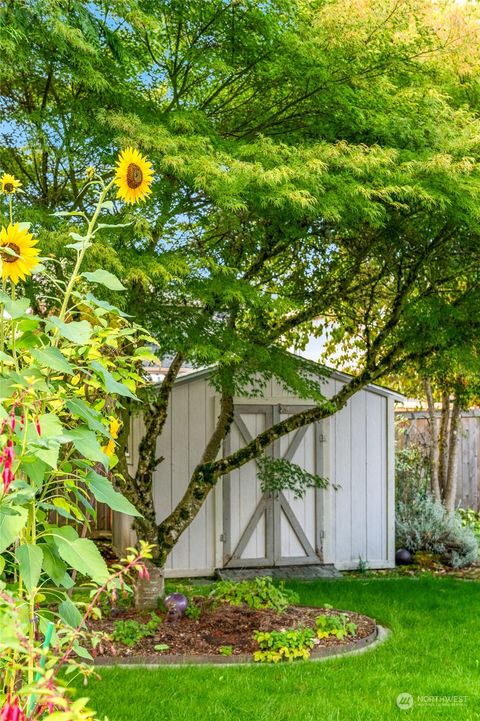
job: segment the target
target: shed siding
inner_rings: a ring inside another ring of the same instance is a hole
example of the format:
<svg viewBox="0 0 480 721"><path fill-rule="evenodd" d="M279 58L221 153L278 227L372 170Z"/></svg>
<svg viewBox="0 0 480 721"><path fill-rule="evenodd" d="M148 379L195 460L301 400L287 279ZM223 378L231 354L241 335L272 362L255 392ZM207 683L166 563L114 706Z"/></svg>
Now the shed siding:
<svg viewBox="0 0 480 721"><path fill-rule="evenodd" d="M352 486L351 516L352 528L352 551L351 555L356 554L356 561L359 558L366 559L368 555L367 550L367 496L366 492L367 476L367 425L365 421L367 412L367 394L362 392L357 394L352 398L350 406L351 424L351 441L352 447L351 460Z"/></svg>
<svg viewBox="0 0 480 721"><path fill-rule="evenodd" d="M393 543L387 492L387 474L388 462L386 438L388 398L364 390L357 393L342 410L329 419L328 446L329 462L325 472L331 484L326 493L326 504L329 510L329 522L326 516L325 561L333 563L340 569L350 569L358 566L360 559L372 568L392 565L390 549ZM341 383L335 380L337 392Z"/></svg>
<svg viewBox="0 0 480 721"><path fill-rule="evenodd" d="M200 379L187 384L175 386L173 391L169 416L158 445L158 454L166 459L159 465L155 479L154 494L158 521L163 520L171 511L182 497L187 487L190 476L201 458L207 439L212 430L214 418L214 391L204 380ZM175 576L212 573L215 567L215 526L213 493L211 494L195 519L179 540L166 563L166 575Z"/></svg>

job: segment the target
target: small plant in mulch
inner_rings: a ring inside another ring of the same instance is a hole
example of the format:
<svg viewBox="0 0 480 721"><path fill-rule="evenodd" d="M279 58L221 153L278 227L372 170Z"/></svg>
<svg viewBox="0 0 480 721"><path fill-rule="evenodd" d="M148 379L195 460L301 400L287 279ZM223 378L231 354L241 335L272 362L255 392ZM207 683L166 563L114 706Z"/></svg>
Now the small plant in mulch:
<svg viewBox="0 0 480 721"><path fill-rule="evenodd" d="M185 611L185 617L195 620L199 620L202 614L202 607L196 599L192 599L191 603L187 607Z"/></svg>
<svg viewBox="0 0 480 721"><path fill-rule="evenodd" d="M255 662L272 663L278 663L282 661L286 661L291 662L298 659L306 660L310 658L310 652L315 644L315 633L313 629L309 628L300 628L288 630L266 632L254 631L254 638L260 649L254 652L253 657Z"/></svg>
<svg viewBox="0 0 480 721"><path fill-rule="evenodd" d="M167 644L157 644L154 646L154 650L157 652L161 652L168 651L170 648L171 647Z"/></svg>
<svg viewBox="0 0 480 721"><path fill-rule="evenodd" d="M350 636L354 637L357 632L357 624L350 621L348 615L344 613L332 615L321 614L316 618L316 630L317 638L321 639L333 636L340 640Z"/></svg>
<svg viewBox="0 0 480 721"><path fill-rule="evenodd" d="M219 647L218 651L220 655L227 657L229 657L233 655L233 650L234 650L232 645L223 645Z"/></svg>
<svg viewBox="0 0 480 721"><path fill-rule="evenodd" d="M142 624L133 619L121 620L115 622L113 630L110 636L111 640L124 644L125 646L132 647L138 644L144 638L154 637L162 620L156 614L152 613L149 621Z"/></svg>
<svg viewBox="0 0 480 721"><path fill-rule="evenodd" d="M209 596L217 601L222 601L235 606L245 605L252 609L271 609L281 614L290 606L298 602L298 595L285 587L284 582L275 585L271 577L265 576L246 581L237 582L229 581L223 581L217 584Z"/></svg>

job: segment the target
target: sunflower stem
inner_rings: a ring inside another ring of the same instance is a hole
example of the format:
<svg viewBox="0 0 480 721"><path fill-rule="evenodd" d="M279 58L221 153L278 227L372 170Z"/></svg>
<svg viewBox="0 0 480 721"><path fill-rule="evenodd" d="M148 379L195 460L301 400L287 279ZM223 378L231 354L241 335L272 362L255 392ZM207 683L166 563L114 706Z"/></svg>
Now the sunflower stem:
<svg viewBox="0 0 480 721"><path fill-rule="evenodd" d="M93 232L103 203L107 194L114 182L113 179L102 191L99 197L96 208L89 223L82 247L80 251L77 251L77 260L68 284L66 289L59 316L60 321L64 321L68 308L68 304L81 266L86 252L89 246L89 242L93 236Z"/></svg>
<svg viewBox="0 0 480 721"><path fill-rule="evenodd" d="M16 349L16 340L15 336L16 332L16 322L12 319L11 328L11 348L12 354L17 372L19 369L17 354ZM11 279L11 298L14 302L16 298L15 285Z"/></svg>
<svg viewBox="0 0 480 721"><path fill-rule="evenodd" d="M2 302L0 305L0 349L3 354L5 342L4 334L5 330L4 325L4 305ZM4 277L2 280L2 290L5 294L6 286L6 282ZM4 364L2 359L0 366L0 371L3 375Z"/></svg>

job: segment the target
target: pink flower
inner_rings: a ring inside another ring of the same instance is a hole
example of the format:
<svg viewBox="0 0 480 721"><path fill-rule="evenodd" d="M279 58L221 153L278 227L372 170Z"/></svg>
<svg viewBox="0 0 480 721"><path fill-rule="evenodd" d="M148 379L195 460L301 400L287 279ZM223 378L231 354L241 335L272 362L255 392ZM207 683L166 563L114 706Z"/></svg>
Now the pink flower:
<svg viewBox="0 0 480 721"><path fill-rule="evenodd" d="M139 578L147 580L150 580L150 576L149 572L144 564L139 564L138 569Z"/></svg>
<svg viewBox="0 0 480 721"><path fill-rule="evenodd" d="M0 721L26 721L25 715L18 705L19 702L17 697L11 704L10 697L9 695L6 702L2 708L0 712Z"/></svg>
<svg viewBox="0 0 480 721"><path fill-rule="evenodd" d="M38 435L41 436L41 429L40 422L38 418L35 419L35 424L36 430Z"/></svg>
<svg viewBox="0 0 480 721"><path fill-rule="evenodd" d="M9 439L0 458L0 463L3 463L2 478L4 494L7 493L11 484L14 479L14 475L12 469L14 458L14 448L12 439ZM0 721L2 721L1 716Z"/></svg>

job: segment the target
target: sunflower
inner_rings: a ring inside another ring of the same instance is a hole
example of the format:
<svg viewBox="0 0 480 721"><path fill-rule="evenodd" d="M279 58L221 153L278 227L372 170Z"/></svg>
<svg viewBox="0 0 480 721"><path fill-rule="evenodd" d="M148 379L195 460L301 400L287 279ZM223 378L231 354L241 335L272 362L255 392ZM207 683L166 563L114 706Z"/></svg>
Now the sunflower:
<svg viewBox="0 0 480 721"><path fill-rule="evenodd" d="M110 434L113 439L117 439L122 425L120 421L114 417L111 417L109 428Z"/></svg>
<svg viewBox="0 0 480 721"><path fill-rule="evenodd" d="M0 185L2 194L8 195L16 193L19 188L21 188L21 182L14 177L14 176L10 174L4 173L0 180Z"/></svg>
<svg viewBox="0 0 480 721"><path fill-rule="evenodd" d="M151 191L150 187L153 177L153 171L151 163L135 149L129 147L122 151L119 156L117 163L115 179L115 183L118 187L117 197L130 204L143 200Z"/></svg>
<svg viewBox="0 0 480 721"><path fill-rule="evenodd" d="M115 448L116 446L115 441L118 437L122 424L115 417L111 417L109 425L109 430L111 437L108 441L106 445L102 447L103 452L111 458L115 453Z"/></svg>
<svg viewBox="0 0 480 721"><path fill-rule="evenodd" d="M3 279L9 279L15 284L20 280L24 280L26 276L31 274L32 270L37 266L39 251L35 246L38 241L29 233L27 228L22 228L20 224L9 224L7 228L3 227L0 232L0 248L1 270ZM2 250L8 248L10 252Z"/></svg>

